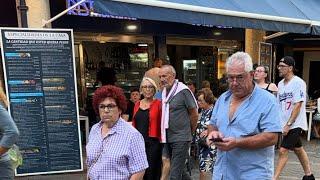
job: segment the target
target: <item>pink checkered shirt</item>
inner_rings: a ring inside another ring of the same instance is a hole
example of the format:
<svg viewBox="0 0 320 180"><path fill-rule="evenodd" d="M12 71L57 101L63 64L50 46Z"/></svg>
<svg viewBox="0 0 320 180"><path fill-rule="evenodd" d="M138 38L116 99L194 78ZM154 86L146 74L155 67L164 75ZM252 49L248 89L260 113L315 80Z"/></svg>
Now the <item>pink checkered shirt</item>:
<svg viewBox="0 0 320 180"><path fill-rule="evenodd" d="M120 118L116 124L111 128L107 136L104 139L101 135L101 131L102 123L100 122L94 125L91 130L89 137L89 141L86 147L87 154L88 176L91 180L113 180L115 179L120 180L129 179L133 174L144 170L148 168L148 164L145 149L145 144L142 136L137 130Z"/></svg>

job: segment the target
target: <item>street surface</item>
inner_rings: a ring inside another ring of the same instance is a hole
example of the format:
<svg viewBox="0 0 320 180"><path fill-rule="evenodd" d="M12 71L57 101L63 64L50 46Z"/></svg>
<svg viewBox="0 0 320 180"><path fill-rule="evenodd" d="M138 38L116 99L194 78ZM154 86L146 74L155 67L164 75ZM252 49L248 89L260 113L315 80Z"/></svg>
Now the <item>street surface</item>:
<svg viewBox="0 0 320 180"><path fill-rule="evenodd" d="M305 137L302 137L304 147L308 155L310 160L313 173L316 178L316 179L320 180L320 140L318 139L313 139L309 142L307 142ZM303 176L303 170L300 164L298 159L293 152L289 152L289 160L282 173L280 179L283 180L301 180ZM23 177L16 177L17 180L86 180L86 167L84 172L71 173L63 174L47 175L43 175ZM199 175L198 169L197 168L195 164L192 169L192 179L194 180L198 179ZM278 154L276 154L275 163L277 162Z"/></svg>

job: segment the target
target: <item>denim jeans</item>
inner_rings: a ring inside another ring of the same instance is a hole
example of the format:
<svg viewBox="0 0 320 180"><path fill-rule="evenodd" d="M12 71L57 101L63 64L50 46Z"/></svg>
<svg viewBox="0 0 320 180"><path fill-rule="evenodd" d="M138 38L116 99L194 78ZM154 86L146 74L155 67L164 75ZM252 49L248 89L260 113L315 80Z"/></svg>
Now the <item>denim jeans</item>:
<svg viewBox="0 0 320 180"><path fill-rule="evenodd" d="M5 156L0 158L0 180L4 179L7 180L13 180L14 178L14 170L12 166L11 161L8 156Z"/></svg>
<svg viewBox="0 0 320 180"><path fill-rule="evenodd" d="M186 161L189 155L188 153L190 146L190 142L173 142L171 143L167 143L170 157L170 180L178 180L185 179L186 173L186 168L185 170L186 165Z"/></svg>

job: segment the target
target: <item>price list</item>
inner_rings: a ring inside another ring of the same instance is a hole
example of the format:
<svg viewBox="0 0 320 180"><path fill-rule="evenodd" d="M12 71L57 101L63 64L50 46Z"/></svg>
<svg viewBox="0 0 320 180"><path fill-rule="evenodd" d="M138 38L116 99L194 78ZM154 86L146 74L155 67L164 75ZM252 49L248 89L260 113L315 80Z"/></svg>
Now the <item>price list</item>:
<svg viewBox="0 0 320 180"><path fill-rule="evenodd" d="M7 28L9 29L1 29L2 47L2 53L5 76L7 94L10 101L10 113L17 125L20 132L18 144L23 155L23 165L17 168L17 175L42 174L75 171L81 171L83 168L82 155L79 131L77 95L76 89L75 72L75 66L73 54L73 38L71 30L43 30Z"/></svg>

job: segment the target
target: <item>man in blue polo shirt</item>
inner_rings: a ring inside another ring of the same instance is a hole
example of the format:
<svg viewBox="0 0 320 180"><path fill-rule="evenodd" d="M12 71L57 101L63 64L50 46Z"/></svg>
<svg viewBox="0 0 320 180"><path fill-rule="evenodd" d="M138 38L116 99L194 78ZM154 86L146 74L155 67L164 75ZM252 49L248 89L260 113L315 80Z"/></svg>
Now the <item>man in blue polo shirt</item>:
<svg viewBox="0 0 320 180"><path fill-rule="evenodd" d="M208 144L215 144L218 150L216 162L214 168L213 179L216 180L248 180L269 180L273 178L274 160L274 146L278 140L278 135L281 131L279 106L274 96L266 91L258 87L253 81L253 70L251 57L247 53L241 52L237 52L228 59L226 64L227 74L227 79L229 86L229 90L222 94L215 104L210 123L209 128Z"/></svg>

